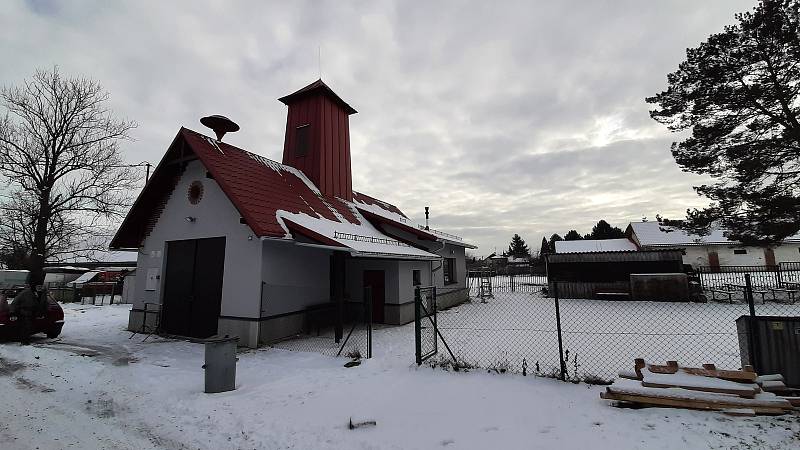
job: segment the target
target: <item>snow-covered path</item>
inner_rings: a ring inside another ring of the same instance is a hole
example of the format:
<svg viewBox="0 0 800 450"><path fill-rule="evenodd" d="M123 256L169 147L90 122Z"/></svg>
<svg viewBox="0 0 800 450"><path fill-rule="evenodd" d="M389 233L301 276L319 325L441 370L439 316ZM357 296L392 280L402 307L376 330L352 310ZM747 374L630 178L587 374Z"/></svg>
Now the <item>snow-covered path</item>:
<svg viewBox="0 0 800 450"><path fill-rule="evenodd" d="M549 379L483 373L454 373L413 366L413 327L389 328L375 332L376 357L355 368L343 368L344 360L313 354L270 349L243 352L239 355L237 391L211 395L203 394L202 345L154 338L142 344L140 336L129 341L125 328L128 306L66 306L66 323L62 337L55 341L42 340L27 348L14 343L0 344L0 449L38 449L267 448L327 449L332 448L679 448L788 448L800 446L800 422L797 415L775 418L730 418L719 414L662 409L628 410L614 408L598 398L600 387L568 384ZM349 430L346 425L351 416L355 420L376 420L378 426Z"/></svg>

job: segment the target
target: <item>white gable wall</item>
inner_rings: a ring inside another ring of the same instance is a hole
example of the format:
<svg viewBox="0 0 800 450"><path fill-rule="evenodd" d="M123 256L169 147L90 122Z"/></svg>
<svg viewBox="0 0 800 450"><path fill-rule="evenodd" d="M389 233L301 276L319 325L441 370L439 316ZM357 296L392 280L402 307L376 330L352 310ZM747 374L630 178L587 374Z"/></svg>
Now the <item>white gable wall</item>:
<svg viewBox="0 0 800 450"><path fill-rule="evenodd" d="M248 226L240 223L240 214L214 180L206 177L206 170L200 161L196 160L189 163L172 193L153 230L145 239L138 256L133 309L142 309L145 302L160 303L164 284L163 276L165 267L166 242L176 240L225 237L225 263L222 292L221 315L226 316L255 318L259 316L259 302L261 271L261 241L255 237ZM204 188L202 199L196 206L188 201L188 188L193 181L200 181ZM154 291L147 290L147 273L153 269L157 270L161 276ZM188 222L185 217L196 217L195 222Z"/></svg>

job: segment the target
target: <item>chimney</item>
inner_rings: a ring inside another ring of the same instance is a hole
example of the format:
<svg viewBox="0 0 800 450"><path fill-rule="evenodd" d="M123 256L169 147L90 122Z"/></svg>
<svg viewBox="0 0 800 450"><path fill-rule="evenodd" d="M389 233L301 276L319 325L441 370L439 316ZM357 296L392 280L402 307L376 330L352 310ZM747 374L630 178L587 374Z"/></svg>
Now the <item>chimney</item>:
<svg viewBox="0 0 800 450"><path fill-rule="evenodd" d="M282 163L299 169L317 186L324 195L352 201L352 186L350 156L349 115L357 112L331 90L321 79L279 100L288 106L287 121Z"/></svg>

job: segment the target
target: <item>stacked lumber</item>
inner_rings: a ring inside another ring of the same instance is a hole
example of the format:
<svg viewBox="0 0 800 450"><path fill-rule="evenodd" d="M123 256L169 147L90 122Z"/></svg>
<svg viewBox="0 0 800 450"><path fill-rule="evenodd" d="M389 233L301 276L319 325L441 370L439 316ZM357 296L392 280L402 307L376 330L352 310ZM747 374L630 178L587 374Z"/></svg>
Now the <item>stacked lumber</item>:
<svg viewBox="0 0 800 450"><path fill-rule="evenodd" d="M642 359L635 359L634 371L624 371L619 374L621 379L614 382L599 396L603 399L612 400L622 404L642 406L669 407L703 410L719 411L732 416L777 415L785 414L800 406L800 397L786 397L778 394L798 394L794 390L786 387L781 375L765 375L760 377L749 367L739 370L718 369L712 364L705 364L701 367L682 367L675 361L668 361L666 365L649 364Z"/></svg>

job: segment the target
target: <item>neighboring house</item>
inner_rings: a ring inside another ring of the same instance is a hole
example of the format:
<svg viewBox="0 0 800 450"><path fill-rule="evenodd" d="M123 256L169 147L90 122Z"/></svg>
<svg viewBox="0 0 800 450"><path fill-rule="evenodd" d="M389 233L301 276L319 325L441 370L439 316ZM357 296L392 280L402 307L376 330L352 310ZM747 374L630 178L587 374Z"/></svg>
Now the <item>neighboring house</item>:
<svg viewBox="0 0 800 450"><path fill-rule="evenodd" d="M447 297L453 302L467 300L465 248L473 248L458 237L413 225L396 206L352 190L350 155L349 116L356 112L320 80L280 100L289 107L281 164L188 129L181 128L112 241L111 249L138 250L135 287L128 328L139 331L145 318L145 306L161 305L161 328L165 333L203 338L215 334L238 336L241 344L252 347L301 332L309 308L336 306L340 318L349 303L362 303L365 286L371 287L373 321L394 324L408 323L414 319L414 288L418 285L435 285L443 291L459 291Z"/></svg>
<svg viewBox="0 0 800 450"><path fill-rule="evenodd" d="M625 231L629 240L641 249L679 248L684 250L683 264L690 264L694 267L703 266L717 267L722 266L747 266L776 265L782 262L800 261L800 236L794 236L786 239L780 245L764 246L747 246L727 238L725 230L715 230L706 236L693 235L674 227L661 225L657 222L631 222Z"/></svg>
<svg viewBox="0 0 800 450"><path fill-rule="evenodd" d="M64 285L75 280L87 272L89 272L88 268L72 266L49 266L44 268L45 277L44 280L44 285L49 288L65 286Z"/></svg>
<svg viewBox="0 0 800 450"><path fill-rule="evenodd" d="M555 241L555 253L573 253L596 252L608 252L631 251L637 251L638 247L631 240L624 238L619 239L593 240L585 240Z"/></svg>

